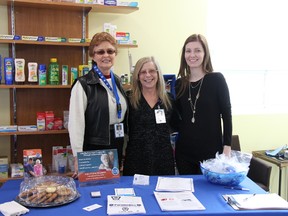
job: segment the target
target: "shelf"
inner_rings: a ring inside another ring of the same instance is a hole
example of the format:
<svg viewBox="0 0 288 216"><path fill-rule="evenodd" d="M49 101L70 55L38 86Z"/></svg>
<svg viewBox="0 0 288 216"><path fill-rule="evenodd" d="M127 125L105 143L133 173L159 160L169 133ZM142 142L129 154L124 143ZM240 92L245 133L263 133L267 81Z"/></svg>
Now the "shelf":
<svg viewBox="0 0 288 216"><path fill-rule="evenodd" d="M0 136L4 136L17 135L47 135L64 134L68 134L68 130L66 129L62 129L64 130L51 130L39 131L23 132L18 131L14 132L0 132Z"/></svg>
<svg viewBox="0 0 288 216"><path fill-rule="evenodd" d="M89 43L88 42L82 43L63 42L55 42L41 41L37 41L19 40L10 40L0 39L0 43L3 44L20 44L41 45L45 45L62 46L76 46L85 47L89 47Z"/></svg>
<svg viewBox="0 0 288 216"><path fill-rule="evenodd" d="M0 5L11 5L13 1L15 6L18 6L35 7L39 8L43 7L44 8L56 9L63 10L63 9L68 10L75 10L84 11L88 13L89 11L101 13L113 13L128 14L138 10L140 9L138 7L120 6L110 6L94 4L85 4L75 3L51 1L39 0L0 0Z"/></svg>
<svg viewBox="0 0 288 216"><path fill-rule="evenodd" d="M9 85L1 84L0 87L0 89L15 89L13 88L20 89L67 89L71 88L71 85L33 85L35 84L28 85L24 84L26 85Z"/></svg>
<svg viewBox="0 0 288 216"><path fill-rule="evenodd" d="M128 14L136 11L140 9L137 7L120 6L112 6L98 5L94 5L96 4L92 5L92 12L105 13L115 13Z"/></svg>
<svg viewBox="0 0 288 216"><path fill-rule="evenodd" d="M18 40L12 40L0 39L0 44L17 44L34 45L41 45L64 46L72 46L85 47L89 47L90 43L89 42L81 43L63 42L54 42L40 41L36 41ZM137 48L138 46L139 45L121 44L117 44L118 48Z"/></svg>

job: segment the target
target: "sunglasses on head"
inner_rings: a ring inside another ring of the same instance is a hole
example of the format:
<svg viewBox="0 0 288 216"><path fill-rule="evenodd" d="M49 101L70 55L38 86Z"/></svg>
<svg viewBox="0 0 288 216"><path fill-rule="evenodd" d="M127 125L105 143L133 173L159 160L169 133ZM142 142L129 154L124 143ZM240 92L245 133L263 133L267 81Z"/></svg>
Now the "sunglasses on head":
<svg viewBox="0 0 288 216"><path fill-rule="evenodd" d="M112 49L108 49L106 50L102 49L100 50L94 51L94 54L99 55L104 55L106 53L110 55L114 54L115 52L116 54L116 50Z"/></svg>

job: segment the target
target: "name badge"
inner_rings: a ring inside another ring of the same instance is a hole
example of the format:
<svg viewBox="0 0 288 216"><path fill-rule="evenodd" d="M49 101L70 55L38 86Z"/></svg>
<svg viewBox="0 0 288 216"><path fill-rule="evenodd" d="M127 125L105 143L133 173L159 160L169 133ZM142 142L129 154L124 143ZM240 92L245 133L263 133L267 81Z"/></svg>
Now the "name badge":
<svg viewBox="0 0 288 216"><path fill-rule="evenodd" d="M124 137L124 127L123 123L116 123L118 124L114 124L115 138Z"/></svg>
<svg viewBox="0 0 288 216"><path fill-rule="evenodd" d="M166 120L165 113L164 109L155 109L155 114L156 122L157 124L166 123Z"/></svg>

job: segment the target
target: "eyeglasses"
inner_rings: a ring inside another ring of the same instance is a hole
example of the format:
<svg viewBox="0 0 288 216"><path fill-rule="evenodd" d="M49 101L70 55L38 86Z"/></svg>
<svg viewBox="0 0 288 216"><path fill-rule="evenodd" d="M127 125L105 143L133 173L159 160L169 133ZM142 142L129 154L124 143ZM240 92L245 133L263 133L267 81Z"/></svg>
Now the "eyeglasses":
<svg viewBox="0 0 288 216"><path fill-rule="evenodd" d="M142 76L146 75L147 73L151 75L155 75L157 72L157 70L153 69L149 70L143 70L139 72L139 75Z"/></svg>
<svg viewBox="0 0 288 216"><path fill-rule="evenodd" d="M114 54L115 52L116 54L116 50L112 49L109 49L105 50L101 49L101 50L94 51L94 56L95 54L100 55L104 55L106 53L110 55Z"/></svg>

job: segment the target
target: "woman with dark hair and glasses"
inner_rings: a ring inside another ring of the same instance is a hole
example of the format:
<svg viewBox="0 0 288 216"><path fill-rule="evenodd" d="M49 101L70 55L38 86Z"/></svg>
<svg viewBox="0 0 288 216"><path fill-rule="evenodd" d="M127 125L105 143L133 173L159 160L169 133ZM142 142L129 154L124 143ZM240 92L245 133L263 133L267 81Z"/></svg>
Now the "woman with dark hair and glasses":
<svg viewBox="0 0 288 216"><path fill-rule="evenodd" d="M172 110L172 95L169 96L165 89L165 82L159 66L153 57L145 57L138 60L135 66L132 78L132 91L128 101L130 101L128 122L129 130L128 129L129 140L127 144L124 166L123 175L132 175L136 174L151 175L175 175L173 151L170 140L170 135L171 131L170 126L170 122Z"/></svg>
<svg viewBox="0 0 288 216"><path fill-rule="evenodd" d="M92 59L92 68L89 73L75 80L72 86L69 110L69 121L68 125L70 141L75 161L75 172L73 177L78 177L77 153L84 151L104 149L118 149L118 161L122 160L122 152L124 141L124 125L127 108L127 102L124 90L121 85L120 78L114 74L112 70L117 52L117 47L116 40L108 33L102 32L94 35L90 43L89 50L89 55Z"/></svg>
<svg viewBox="0 0 288 216"><path fill-rule="evenodd" d="M210 54L207 42L204 36L199 34L193 34L187 38L183 46L179 71L176 83L176 107L180 114L180 122L177 123L179 133L175 151L176 162L179 174L201 174L200 165L200 161L215 157L216 152L223 153L229 157L231 150L232 126L231 106L228 86L222 73L213 72Z"/></svg>

